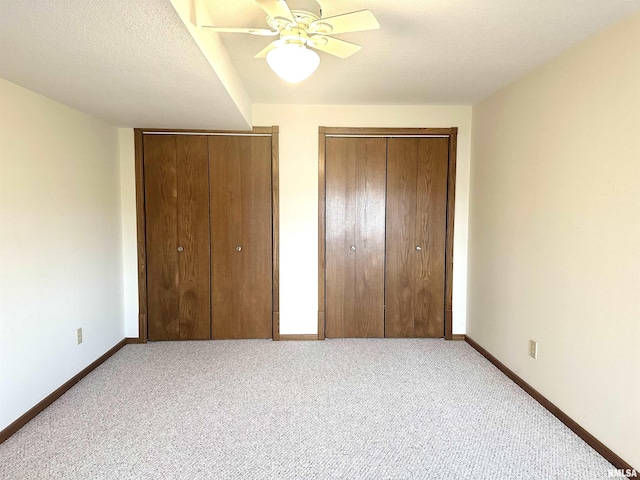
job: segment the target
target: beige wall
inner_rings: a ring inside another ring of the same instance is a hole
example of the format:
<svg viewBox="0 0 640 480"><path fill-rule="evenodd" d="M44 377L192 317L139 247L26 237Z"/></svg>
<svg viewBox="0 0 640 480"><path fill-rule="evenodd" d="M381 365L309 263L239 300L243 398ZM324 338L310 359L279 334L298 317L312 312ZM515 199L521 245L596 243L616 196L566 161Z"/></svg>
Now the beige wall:
<svg viewBox="0 0 640 480"><path fill-rule="evenodd" d="M640 14L585 42L473 108L472 165L470 195L469 264L467 335L474 339L625 460L640 468L640 205ZM536 361L528 356L528 339L539 341L539 357Z"/></svg>
<svg viewBox="0 0 640 480"><path fill-rule="evenodd" d="M135 175L135 154L134 131L129 128L119 128L120 165L121 211L123 255L123 294L125 331L126 337L138 337L138 315L139 311L138 302L138 272L137 229Z"/></svg>
<svg viewBox="0 0 640 480"><path fill-rule="evenodd" d="M281 334L317 333L318 286L318 127L458 127L457 177L454 252L453 333L464 333L466 308L466 260L471 118L471 108L467 106L328 106L306 105L253 105L253 125L278 125L280 129L280 315Z"/></svg>
<svg viewBox="0 0 640 480"><path fill-rule="evenodd" d="M4 80L0 79L0 350L0 430L5 427L124 338L122 292L122 253L118 130L100 121ZM83 327L83 344L76 346L76 330Z"/></svg>

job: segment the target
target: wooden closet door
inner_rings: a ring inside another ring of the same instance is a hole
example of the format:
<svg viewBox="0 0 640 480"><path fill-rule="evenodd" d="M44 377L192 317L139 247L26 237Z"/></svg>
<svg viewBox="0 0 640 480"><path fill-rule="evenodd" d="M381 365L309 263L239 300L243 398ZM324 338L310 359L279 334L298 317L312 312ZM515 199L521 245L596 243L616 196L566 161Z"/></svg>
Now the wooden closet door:
<svg viewBox="0 0 640 480"><path fill-rule="evenodd" d="M178 340L180 331L178 314L179 306L178 265L177 192L177 172L175 136L163 135L144 135L144 154L146 225L148 310L147 315L149 340Z"/></svg>
<svg viewBox="0 0 640 480"><path fill-rule="evenodd" d="M241 136L211 136L209 140L211 198L212 278L212 335L214 339L272 338L272 242L271 171L271 137Z"/></svg>
<svg viewBox="0 0 640 480"><path fill-rule="evenodd" d="M178 173L178 241L182 251L178 252L179 266L179 306L180 340L211 339L210 266L209 186L208 175L208 147L206 137L179 135L176 138Z"/></svg>
<svg viewBox="0 0 640 480"><path fill-rule="evenodd" d="M325 151L326 155L325 169L326 181L326 301L325 316L327 337L384 337L384 274L386 141L382 138L330 138L326 139Z"/></svg>
<svg viewBox="0 0 640 480"><path fill-rule="evenodd" d="M206 138L170 135L144 135L145 196L146 218L148 311L148 340L210 339L209 260L209 241L208 214L209 192L207 176L208 163Z"/></svg>
<svg viewBox="0 0 640 480"><path fill-rule="evenodd" d="M444 337L445 255L448 162L448 138L390 138L388 148L387 200L386 289L385 297L386 313L385 333L387 337Z"/></svg>

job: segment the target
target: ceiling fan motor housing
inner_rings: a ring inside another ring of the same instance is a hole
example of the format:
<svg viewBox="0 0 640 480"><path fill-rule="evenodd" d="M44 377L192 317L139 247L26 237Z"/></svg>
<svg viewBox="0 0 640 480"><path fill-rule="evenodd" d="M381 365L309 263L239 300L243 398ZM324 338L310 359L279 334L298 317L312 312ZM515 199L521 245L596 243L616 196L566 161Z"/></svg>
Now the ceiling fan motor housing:
<svg viewBox="0 0 640 480"><path fill-rule="evenodd" d="M272 29L237 27L224 27L208 25L202 27L223 33L244 33L263 36L279 36L279 39L272 42L256 54L254 58L267 58L268 62L270 54L272 60L285 51L291 52L288 56L293 57L301 52L305 52L307 48L321 51L340 58L347 58L360 50L362 46L330 36L336 34L378 29L380 25L371 11L367 10L362 10L350 12L323 18L320 4L315 0L254 0L267 14L267 22Z"/></svg>
<svg viewBox="0 0 640 480"><path fill-rule="evenodd" d="M300 29L306 31L313 22L321 18L322 13L320 5L314 0L289 0L288 4L295 19L296 25L292 26L289 20L279 17L267 17L267 23L275 30L282 31L288 31Z"/></svg>

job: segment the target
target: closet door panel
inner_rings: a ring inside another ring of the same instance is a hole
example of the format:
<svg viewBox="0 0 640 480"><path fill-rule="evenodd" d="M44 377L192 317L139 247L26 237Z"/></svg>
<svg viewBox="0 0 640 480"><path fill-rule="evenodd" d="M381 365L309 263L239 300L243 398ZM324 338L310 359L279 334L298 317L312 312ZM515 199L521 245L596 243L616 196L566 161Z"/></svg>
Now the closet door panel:
<svg viewBox="0 0 640 480"><path fill-rule="evenodd" d="M242 225L234 219L241 218L242 213L239 195L240 189L240 177L239 160L242 156L239 145L230 137L209 137L211 211L212 299L212 335L213 339L233 338L234 328L232 321L242 314L242 294L233 281L241 275L240 264L234 259L238 253L235 249L239 244L242 234Z"/></svg>
<svg viewBox="0 0 640 480"><path fill-rule="evenodd" d="M330 338L353 337L357 328L354 324L356 299L355 278L356 252L351 250L351 245L355 246L356 238L356 171L356 144L350 138L327 138L326 143L326 286L326 307L325 311L326 327L325 335Z"/></svg>
<svg viewBox="0 0 640 480"><path fill-rule="evenodd" d="M245 161L240 163L242 184L242 236L241 240L242 250L237 257L242 262L241 289L243 295L244 319L242 338L272 338L272 224L271 137L240 137L239 140L247 150Z"/></svg>
<svg viewBox="0 0 640 480"><path fill-rule="evenodd" d="M417 151L418 147L417 139L403 139L391 138L388 145L387 178L387 219L386 272L385 303L386 310L385 333L386 337L414 337L414 310L416 257L415 218L417 205L416 190L416 178L418 174Z"/></svg>
<svg viewBox="0 0 640 480"><path fill-rule="evenodd" d="M212 278L212 333L214 339L251 338L270 338L272 333L272 239L271 196L271 137L247 137L213 136L209 140L211 198Z"/></svg>
<svg viewBox="0 0 640 480"><path fill-rule="evenodd" d="M179 306L179 280L177 211L178 191L176 148L176 137L172 135L145 135L144 141L145 200L146 212L148 315L148 340L176 340L180 338Z"/></svg>
<svg viewBox="0 0 640 480"><path fill-rule="evenodd" d="M326 138L326 303L325 312L327 337L382 337L384 333L384 228L386 141L380 138Z"/></svg>
<svg viewBox="0 0 640 480"><path fill-rule="evenodd" d="M414 337L440 337L444 336L445 258L448 160L448 138L422 138L418 140L417 163L416 214L415 233L416 243L422 250L416 251L415 308Z"/></svg>
<svg viewBox="0 0 640 480"><path fill-rule="evenodd" d="M209 203L208 149L206 137L181 135L176 136L178 197L178 231L179 245L184 249L179 254L179 304L180 338L185 340L210 339L210 246Z"/></svg>
<svg viewBox="0 0 640 480"><path fill-rule="evenodd" d="M356 328L353 337L384 337L384 283L385 249L386 157L386 140L382 138L361 139L356 139L356 244L355 287L357 301L354 312Z"/></svg>
<svg viewBox="0 0 640 480"><path fill-rule="evenodd" d="M418 139L391 138L388 143L386 228L387 233L386 252L386 273L385 302L386 312L385 333L386 337L414 337L414 310L416 259L415 217L417 205L416 180L418 173L417 159Z"/></svg>
<svg viewBox="0 0 640 480"><path fill-rule="evenodd" d="M448 138L391 138L389 142L388 172L386 302L386 337L444 337L444 299L445 277L444 272L445 252L448 152Z"/></svg>

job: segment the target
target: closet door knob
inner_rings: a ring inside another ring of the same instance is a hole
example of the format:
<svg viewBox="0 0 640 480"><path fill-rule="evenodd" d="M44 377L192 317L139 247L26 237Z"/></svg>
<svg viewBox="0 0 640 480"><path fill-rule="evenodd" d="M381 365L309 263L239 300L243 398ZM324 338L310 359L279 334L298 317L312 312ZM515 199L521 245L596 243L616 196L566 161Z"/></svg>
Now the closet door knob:
<svg viewBox="0 0 640 480"><path fill-rule="evenodd" d="M350 248L351 251L355 251L356 250L356 246L355 245L351 245Z"/></svg>
<svg viewBox="0 0 640 480"><path fill-rule="evenodd" d="M422 248L419 246L417 246L415 247L416 251L422 251Z"/></svg>
<svg viewBox="0 0 640 480"><path fill-rule="evenodd" d="M242 250L242 247L240 246L238 246L234 249L239 252Z"/></svg>
<svg viewBox="0 0 640 480"><path fill-rule="evenodd" d="M178 246L177 251L180 252L184 251L184 248L182 246Z"/></svg>

